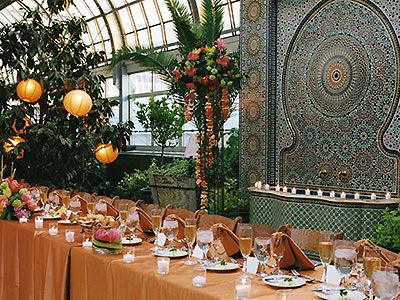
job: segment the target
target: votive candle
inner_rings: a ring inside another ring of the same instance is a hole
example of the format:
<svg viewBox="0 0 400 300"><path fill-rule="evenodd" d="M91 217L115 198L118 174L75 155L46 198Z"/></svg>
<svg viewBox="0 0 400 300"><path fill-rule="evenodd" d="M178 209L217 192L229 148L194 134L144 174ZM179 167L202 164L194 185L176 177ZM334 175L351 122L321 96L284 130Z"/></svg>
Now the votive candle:
<svg viewBox="0 0 400 300"><path fill-rule="evenodd" d="M309 196L311 193L310 189L307 188L305 191L305 195Z"/></svg>
<svg viewBox="0 0 400 300"><path fill-rule="evenodd" d="M23 216L19 218L19 223L27 223L28 221L28 219L24 216Z"/></svg>
<svg viewBox="0 0 400 300"><path fill-rule="evenodd" d="M92 243L88 238L82 242L82 247L87 249L92 248Z"/></svg>
<svg viewBox="0 0 400 300"><path fill-rule="evenodd" d="M354 195L354 199L359 200L360 199L360 195L357 191Z"/></svg>
<svg viewBox="0 0 400 300"><path fill-rule="evenodd" d="M236 283L236 299L239 300L244 300L250 298L251 294L251 279L245 276L240 276L242 277L239 277Z"/></svg>
<svg viewBox="0 0 400 300"><path fill-rule="evenodd" d="M285 194L286 193L288 192L288 189L285 185L282 190Z"/></svg>
<svg viewBox="0 0 400 300"><path fill-rule="evenodd" d="M335 191L331 191L330 194L330 196L331 198L335 198Z"/></svg>
<svg viewBox="0 0 400 300"><path fill-rule="evenodd" d="M57 224L51 223L53 224L49 224L49 235L54 236L58 234L58 229Z"/></svg>
<svg viewBox="0 0 400 300"><path fill-rule="evenodd" d="M374 193L372 193L371 196L371 200L376 200L377 198L376 194Z"/></svg>
<svg viewBox="0 0 400 300"><path fill-rule="evenodd" d="M265 184L264 189L267 191L271 190L270 189L270 185L269 184Z"/></svg>
<svg viewBox="0 0 400 300"><path fill-rule="evenodd" d="M296 194L297 192L296 188L294 186L291 190L291 191L292 194Z"/></svg>
<svg viewBox="0 0 400 300"><path fill-rule="evenodd" d="M386 201L387 200L391 200L391 193L389 192L387 192L385 196Z"/></svg>
<svg viewBox="0 0 400 300"><path fill-rule="evenodd" d="M42 218L38 216L38 217L35 218L35 229L42 229L43 227L43 220Z"/></svg>
<svg viewBox="0 0 400 300"><path fill-rule="evenodd" d="M157 259L157 270L158 274L165 275L167 275L169 273L169 269L170 259L165 257L162 257Z"/></svg>
<svg viewBox="0 0 400 300"><path fill-rule="evenodd" d="M128 263L133 263L135 259L135 255L134 252L130 252L130 251L123 256L123 260L124 262L130 264Z"/></svg>
<svg viewBox="0 0 400 300"><path fill-rule="evenodd" d="M346 193L344 192L343 191L340 195L341 200L342 199L346 199Z"/></svg>
<svg viewBox="0 0 400 300"><path fill-rule="evenodd" d="M65 237L67 242L69 243L73 243L75 241L74 236L75 236L75 232L70 230L66 230L68 231L65 231Z"/></svg>
<svg viewBox="0 0 400 300"><path fill-rule="evenodd" d="M275 190L276 192L280 192L280 185L278 185L280 184L276 185Z"/></svg>
<svg viewBox="0 0 400 300"><path fill-rule="evenodd" d="M317 192L317 194L319 197L323 196L323 192L320 188Z"/></svg>

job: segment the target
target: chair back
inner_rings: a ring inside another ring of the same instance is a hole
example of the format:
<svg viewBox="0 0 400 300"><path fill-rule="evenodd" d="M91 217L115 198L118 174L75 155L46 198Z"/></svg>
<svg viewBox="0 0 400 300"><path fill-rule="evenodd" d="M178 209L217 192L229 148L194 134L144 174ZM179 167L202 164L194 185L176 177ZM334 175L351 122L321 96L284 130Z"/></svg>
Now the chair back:
<svg viewBox="0 0 400 300"><path fill-rule="evenodd" d="M104 202L106 202L110 204L113 204L114 198L111 198L107 196L95 196L94 202L96 203L100 201L101 199Z"/></svg>
<svg viewBox="0 0 400 300"><path fill-rule="evenodd" d="M185 208L176 208L171 205L167 205L165 209L165 216L174 215L175 215L184 220L187 218L195 218L195 213Z"/></svg>
<svg viewBox="0 0 400 300"><path fill-rule="evenodd" d="M217 215L205 214L201 214L199 219L198 226L199 227L211 227L215 224L221 223L223 224L233 232L235 232L238 223L242 222L242 217L237 217L233 220L223 216Z"/></svg>
<svg viewBox="0 0 400 300"><path fill-rule="evenodd" d="M74 199L78 199L80 201L81 207L81 211L83 215L87 215L88 213L87 203L88 203L84 198L79 195L76 195L72 197L71 200Z"/></svg>
<svg viewBox="0 0 400 300"><path fill-rule="evenodd" d="M71 197L73 197L77 195L81 197L81 198L86 200L86 202L94 202L95 198L98 195L95 193L91 194L89 193L75 190L71 193Z"/></svg>
<svg viewBox="0 0 400 300"><path fill-rule="evenodd" d="M122 199L118 197L115 197L113 202L113 206L120 210L120 206L125 205L127 206L127 209L137 206L137 202L134 201L129 199Z"/></svg>
<svg viewBox="0 0 400 300"><path fill-rule="evenodd" d="M152 210L160 205L152 204L141 203L140 207L143 211L147 213L148 216L151 216L152 214ZM162 219L164 219L166 210L164 210L166 209L161 207L162 210L161 215Z"/></svg>
<svg viewBox="0 0 400 300"><path fill-rule="evenodd" d="M255 224L251 224L251 225L253 232L253 238L258 237L267 237L271 235L276 232L282 232L288 235L289 236L291 235L291 231L292 225L290 224L286 224L282 225L277 229L275 229L267 225L263 224L253 223Z"/></svg>
<svg viewBox="0 0 400 300"><path fill-rule="evenodd" d="M141 208L140 207L136 207L136 211L138 212L139 218L139 224L143 232L152 232L152 220L150 215Z"/></svg>
<svg viewBox="0 0 400 300"><path fill-rule="evenodd" d="M294 242L303 250L307 252L311 252L316 254L319 253L319 243L322 232L314 230L293 228L291 231L291 237ZM345 234L341 233L335 233L335 239L343 239Z"/></svg>

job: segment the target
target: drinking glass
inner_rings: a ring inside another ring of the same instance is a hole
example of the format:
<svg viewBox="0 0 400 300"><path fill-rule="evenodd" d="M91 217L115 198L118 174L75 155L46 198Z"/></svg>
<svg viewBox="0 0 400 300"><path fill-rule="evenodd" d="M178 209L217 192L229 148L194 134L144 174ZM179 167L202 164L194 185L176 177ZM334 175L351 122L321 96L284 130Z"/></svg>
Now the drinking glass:
<svg viewBox="0 0 400 300"><path fill-rule="evenodd" d="M100 201L95 204L95 214L100 214L106 216L107 214L107 204L103 202Z"/></svg>
<svg viewBox="0 0 400 300"><path fill-rule="evenodd" d="M337 270L342 276L343 285L346 286L347 284L347 280L352 271L356 264L357 258L357 251L355 247L353 242L349 241L341 240L336 240L334 243L334 264Z"/></svg>
<svg viewBox="0 0 400 300"><path fill-rule="evenodd" d="M52 210L56 210L57 208L60 204L60 200L59 196L55 193L54 194L53 192L49 194L49 196L50 206Z"/></svg>
<svg viewBox="0 0 400 300"><path fill-rule="evenodd" d="M201 262L205 263L207 260L207 253L210 246L214 238L213 234L213 230L210 228L199 228L197 231L196 240L199 247L203 252L205 257L203 261Z"/></svg>
<svg viewBox="0 0 400 300"><path fill-rule="evenodd" d="M271 236L267 237L256 237L254 241L254 252L256 257L260 263L262 267L262 270L260 274L262 278L268 275L266 271L266 266L271 256L271 249L272 241Z"/></svg>
<svg viewBox="0 0 400 300"><path fill-rule="evenodd" d="M170 218L166 218L163 223L163 227L162 229L168 241L168 248L172 248L173 241L176 237L178 233L178 224L177 220L174 220Z"/></svg>
<svg viewBox="0 0 400 300"><path fill-rule="evenodd" d="M139 222L139 215L135 207L130 207L132 208L129 208L127 217L126 221L126 225L131 233L135 236L135 229L136 229Z"/></svg>
<svg viewBox="0 0 400 300"><path fill-rule="evenodd" d="M128 204L126 203L119 203L116 208L119 210L119 218L122 226L123 225L124 225L127 220L128 216Z"/></svg>
<svg viewBox="0 0 400 300"><path fill-rule="evenodd" d="M384 300L391 300L395 299L399 291L399 278L398 269L391 267L380 267L373 270L371 280L372 289L375 299Z"/></svg>
<svg viewBox="0 0 400 300"><path fill-rule="evenodd" d="M238 224L237 234L239 238L239 245L241 253L244 259L243 269L246 273L247 267L247 259L249 256L251 252L252 246L252 228L250 224L249 224L242 223Z"/></svg>
<svg viewBox="0 0 400 300"><path fill-rule="evenodd" d="M370 297L372 300L371 280L374 269L377 269L381 267L381 250L377 247L364 247L363 256L363 260L364 272L367 279L367 288L370 292Z"/></svg>
<svg viewBox="0 0 400 300"><path fill-rule="evenodd" d="M285 274L280 270L280 262L284 255L285 251L285 245L281 236L277 236L272 238L272 245L271 250L272 256L276 261L277 268L275 272L277 275L281 275Z"/></svg>
<svg viewBox="0 0 400 300"><path fill-rule="evenodd" d="M76 198L72 198L70 202L70 209L74 215L77 215L81 209L81 204L80 200Z"/></svg>
<svg viewBox="0 0 400 300"><path fill-rule="evenodd" d="M328 265L332 262L333 258L333 250L334 234L330 232L321 232L319 236L319 256L323 266L324 270L323 281L326 282L327 271Z"/></svg>
<svg viewBox="0 0 400 300"><path fill-rule="evenodd" d="M188 250L189 254L188 260L186 260L184 264L187 265L192 265L196 264L196 260L192 260L192 256L193 246L195 242L196 236L197 224L197 220L193 218L186 218L185 223L184 234L185 232L185 240L188 246Z"/></svg>
<svg viewBox="0 0 400 300"><path fill-rule="evenodd" d="M158 207L154 207L151 212L152 228L153 231L156 237L155 241L155 245L156 245L153 249L153 250L157 250L158 248L158 234L159 234L161 230L162 218L162 209Z"/></svg>
<svg viewBox="0 0 400 300"><path fill-rule="evenodd" d="M65 190L63 190L58 192L59 196L60 197L63 204L68 210L70 206L70 192Z"/></svg>

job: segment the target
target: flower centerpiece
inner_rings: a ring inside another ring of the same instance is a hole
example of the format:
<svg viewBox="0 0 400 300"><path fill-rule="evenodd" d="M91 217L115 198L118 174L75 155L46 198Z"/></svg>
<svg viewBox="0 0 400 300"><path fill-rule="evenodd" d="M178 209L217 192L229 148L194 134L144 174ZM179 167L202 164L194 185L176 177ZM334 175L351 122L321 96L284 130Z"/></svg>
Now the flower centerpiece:
<svg viewBox="0 0 400 300"><path fill-rule="evenodd" d="M178 59L168 51L151 48L123 48L114 55L112 65L114 66L123 61L128 59L160 75L162 79L170 85L170 96L181 101L184 106L184 115L187 121L193 122L198 130L197 137L198 149L196 159L196 182L201 191L201 208L206 208L208 203L208 191L214 187L222 187L224 183L223 176L223 163L221 157L220 140L222 136L224 124L229 117L235 100L240 88L241 79L238 53L229 54L223 41L220 37L223 29L223 9L222 0L202 0L201 17L191 13L179 0L165 0L171 14L178 42L180 58Z"/></svg>
<svg viewBox="0 0 400 300"><path fill-rule="evenodd" d="M37 203L32 196L30 191L27 190L24 186L24 180L19 181L15 180L12 176L3 181L0 185L0 219L9 219L7 220L16 219L24 216L29 218L37 207Z"/></svg>

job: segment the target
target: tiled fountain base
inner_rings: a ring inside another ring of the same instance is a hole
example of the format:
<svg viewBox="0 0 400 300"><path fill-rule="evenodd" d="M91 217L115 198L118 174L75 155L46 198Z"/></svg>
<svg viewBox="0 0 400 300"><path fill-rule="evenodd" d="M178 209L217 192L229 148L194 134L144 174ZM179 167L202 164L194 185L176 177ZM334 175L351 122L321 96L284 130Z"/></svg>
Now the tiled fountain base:
<svg viewBox="0 0 400 300"><path fill-rule="evenodd" d="M281 225L287 223L291 223L294 228L300 228L316 230L326 230L345 233L345 239L356 240L365 238L369 239L373 237L377 226L382 219L382 212L386 207L395 208L399 205L395 200L388 202L382 201L382 203L369 203L366 201L340 201L324 200L323 197L302 197L299 195L292 197L288 195L283 196L282 193L259 193L251 190L250 211L250 221L253 223L262 223L277 228Z"/></svg>

